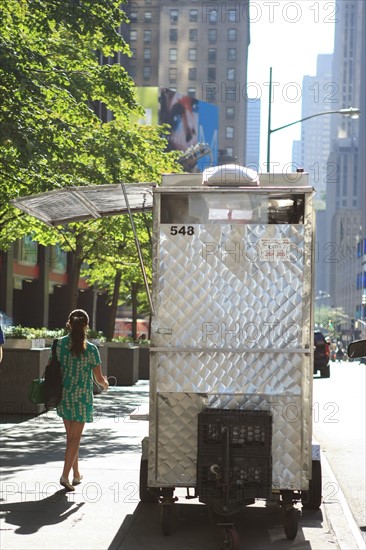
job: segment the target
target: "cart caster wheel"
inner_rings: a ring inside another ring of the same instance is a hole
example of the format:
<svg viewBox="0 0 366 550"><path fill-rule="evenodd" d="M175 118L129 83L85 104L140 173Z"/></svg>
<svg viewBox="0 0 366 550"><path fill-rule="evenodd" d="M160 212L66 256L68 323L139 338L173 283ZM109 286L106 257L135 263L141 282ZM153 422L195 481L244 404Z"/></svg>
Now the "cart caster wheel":
<svg viewBox="0 0 366 550"><path fill-rule="evenodd" d="M283 525L286 536L288 540L294 540L296 537L298 529L298 511L294 508L289 508L287 509L283 509L282 513L283 515Z"/></svg>
<svg viewBox="0 0 366 550"><path fill-rule="evenodd" d="M172 527L172 505L161 505L162 507L161 513L162 523L162 530L164 535L167 536L171 535Z"/></svg>
<svg viewBox="0 0 366 550"><path fill-rule="evenodd" d="M223 550L239 550L240 548L240 540L239 535L235 527L227 527L223 529Z"/></svg>

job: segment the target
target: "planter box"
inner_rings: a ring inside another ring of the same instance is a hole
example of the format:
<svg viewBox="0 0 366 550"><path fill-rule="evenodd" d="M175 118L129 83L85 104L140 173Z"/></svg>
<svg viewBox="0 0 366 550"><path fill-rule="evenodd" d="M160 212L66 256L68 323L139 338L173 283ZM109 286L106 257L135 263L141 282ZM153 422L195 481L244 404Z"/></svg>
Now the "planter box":
<svg viewBox="0 0 366 550"><path fill-rule="evenodd" d="M133 385L139 380L139 347L134 345L126 344L121 344L117 342L108 342L102 344L99 349L100 351L102 363L102 370L108 376L114 376L117 380L116 385L121 386L128 386Z"/></svg>
<svg viewBox="0 0 366 550"><path fill-rule="evenodd" d="M32 380L43 376L48 359L49 349L31 349L9 348L4 347L3 360L1 364L0 377L0 413L3 415L37 415L45 410L43 405L35 405L28 400L29 388Z"/></svg>
<svg viewBox="0 0 366 550"><path fill-rule="evenodd" d="M30 339L7 338L4 345L4 349L36 349L45 347L45 338Z"/></svg>

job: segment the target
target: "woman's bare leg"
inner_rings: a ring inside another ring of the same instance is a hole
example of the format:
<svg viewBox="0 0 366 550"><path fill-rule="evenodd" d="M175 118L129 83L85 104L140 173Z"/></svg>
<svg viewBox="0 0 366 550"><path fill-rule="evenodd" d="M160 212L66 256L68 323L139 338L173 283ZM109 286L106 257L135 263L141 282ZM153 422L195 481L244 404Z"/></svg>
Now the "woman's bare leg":
<svg viewBox="0 0 366 550"><path fill-rule="evenodd" d="M64 463L64 467L62 475L64 478L68 480L71 469L73 469L74 477L79 477L78 464L78 453L82 434L85 423L81 422L74 421L64 420L64 426L65 424L67 442L66 447Z"/></svg>

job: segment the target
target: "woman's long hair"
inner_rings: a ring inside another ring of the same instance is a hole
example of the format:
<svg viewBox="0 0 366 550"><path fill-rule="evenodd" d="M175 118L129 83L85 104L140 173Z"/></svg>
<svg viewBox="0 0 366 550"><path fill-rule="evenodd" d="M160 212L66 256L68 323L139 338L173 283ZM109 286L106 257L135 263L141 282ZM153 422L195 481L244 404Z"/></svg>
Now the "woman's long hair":
<svg viewBox="0 0 366 550"><path fill-rule="evenodd" d="M66 326L70 333L70 343L71 341L70 350L72 355L78 356L82 354L86 349L86 334L89 322L89 316L83 309L77 309L72 311L69 315Z"/></svg>

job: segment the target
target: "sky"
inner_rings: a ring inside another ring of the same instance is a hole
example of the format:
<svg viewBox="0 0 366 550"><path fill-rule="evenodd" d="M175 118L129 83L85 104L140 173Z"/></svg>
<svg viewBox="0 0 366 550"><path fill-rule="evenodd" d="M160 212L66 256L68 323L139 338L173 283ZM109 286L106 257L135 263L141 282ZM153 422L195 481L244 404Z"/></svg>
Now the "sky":
<svg viewBox="0 0 366 550"><path fill-rule="evenodd" d="M301 119L301 102L303 93L309 93L309 90L302 90L303 75L316 75L317 54L333 53L334 45L334 33L337 16L334 0L251 0L250 23L251 42L248 53L248 97L261 97L261 129L260 170L265 171L267 148L269 73L272 66L273 95L271 119L271 129L277 128L291 122ZM281 172L292 159L292 141L300 139L301 123L271 134L271 163L280 163L271 170ZM322 111L321 104L318 111Z"/></svg>

